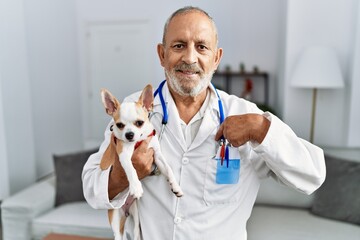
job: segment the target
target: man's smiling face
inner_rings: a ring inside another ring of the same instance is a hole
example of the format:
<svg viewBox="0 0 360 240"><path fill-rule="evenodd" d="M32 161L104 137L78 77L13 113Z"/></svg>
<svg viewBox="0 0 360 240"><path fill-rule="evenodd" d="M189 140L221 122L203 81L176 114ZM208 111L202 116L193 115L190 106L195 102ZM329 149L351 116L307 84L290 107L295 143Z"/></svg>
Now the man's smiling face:
<svg viewBox="0 0 360 240"><path fill-rule="evenodd" d="M222 50L217 49L217 35L216 30L210 19L201 12L194 11L175 16L169 23L164 39L164 43L158 47L158 51L161 63L165 70L166 76L172 89L181 95L190 96L195 96L204 90L210 83L212 76L220 61Z"/></svg>

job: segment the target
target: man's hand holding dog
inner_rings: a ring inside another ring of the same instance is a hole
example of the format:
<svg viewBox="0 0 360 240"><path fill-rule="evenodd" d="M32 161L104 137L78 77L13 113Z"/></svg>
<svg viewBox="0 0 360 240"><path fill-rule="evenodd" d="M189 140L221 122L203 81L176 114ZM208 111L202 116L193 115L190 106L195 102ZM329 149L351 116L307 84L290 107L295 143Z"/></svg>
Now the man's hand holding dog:
<svg viewBox="0 0 360 240"><path fill-rule="evenodd" d="M134 152L132 157L132 161L134 166L137 171L137 172L139 179L142 179L150 174L152 170L152 166L154 161L154 151L152 148L148 148L149 142L151 141L152 137L152 136L144 140Z"/></svg>
<svg viewBox="0 0 360 240"><path fill-rule="evenodd" d="M148 148L149 143L152 137L150 136L140 144L138 148L135 149L132 158L132 162L137 172L139 179L143 179L151 173L154 160L154 151L152 148ZM126 175L119 161L115 161L110 172L109 181L108 185L109 199L113 199L116 195L126 189L129 185Z"/></svg>

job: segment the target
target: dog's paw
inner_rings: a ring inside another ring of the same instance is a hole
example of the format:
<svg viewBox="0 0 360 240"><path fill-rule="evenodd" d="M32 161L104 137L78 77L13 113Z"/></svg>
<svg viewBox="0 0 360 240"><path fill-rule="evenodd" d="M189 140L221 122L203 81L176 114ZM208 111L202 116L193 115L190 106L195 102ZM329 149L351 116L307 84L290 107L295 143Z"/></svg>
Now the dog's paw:
<svg viewBox="0 0 360 240"><path fill-rule="evenodd" d="M129 188L130 196L131 194L134 198L139 199L143 194L143 189L140 181L136 182L132 183L134 184L130 184Z"/></svg>
<svg viewBox="0 0 360 240"><path fill-rule="evenodd" d="M179 185L177 184L171 184L171 191L178 197L182 197L183 195L183 193Z"/></svg>
<svg viewBox="0 0 360 240"><path fill-rule="evenodd" d="M183 191L182 193L181 189L177 191L173 190L172 190L174 194L178 197L182 197L183 195Z"/></svg>
<svg viewBox="0 0 360 240"><path fill-rule="evenodd" d="M174 194L178 197L182 197L183 196L183 192L181 190L177 191L172 190Z"/></svg>

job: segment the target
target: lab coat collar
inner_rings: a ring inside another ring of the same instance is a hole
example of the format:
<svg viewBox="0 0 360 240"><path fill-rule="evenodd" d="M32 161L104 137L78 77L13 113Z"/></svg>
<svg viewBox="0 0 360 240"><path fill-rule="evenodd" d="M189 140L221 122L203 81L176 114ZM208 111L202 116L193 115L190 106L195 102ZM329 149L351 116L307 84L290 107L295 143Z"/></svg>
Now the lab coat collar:
<svg viewBox="0 0 360 240"><path fill-rule="evenodd" d="M219 128L220 122L218 100L217 95L213 87L209 86L210 99L202 121L202 123L196 136L189 148L187 148L186 143L181 128L180 119L174 102L168 88L167 84L163 85L162 93L168 110L169 120L166 126L172 131L169 131L174 137L182 148L184 152L193 149L197 147L209 137L209 135L213 133L215 129ZM160 113L163 117L163 112L159 95L154 100L154 104L153 113Z"/></svg>

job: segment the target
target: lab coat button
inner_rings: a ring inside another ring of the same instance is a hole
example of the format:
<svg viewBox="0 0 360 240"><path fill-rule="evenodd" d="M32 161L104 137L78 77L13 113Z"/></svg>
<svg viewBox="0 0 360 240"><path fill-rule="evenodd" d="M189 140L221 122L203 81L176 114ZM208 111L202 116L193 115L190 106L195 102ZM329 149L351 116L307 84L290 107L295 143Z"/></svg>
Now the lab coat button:
<svg viewBox="0 0 360 240"><path fill-rule="evenodd" d="M175 217L174 219L174 223L177 224L181 223L182 219L179 217Z"/></svg>
<svg viewBox="0 0 360 240"><path fill-rule="evenodd" d="M182 163L184 164L188 164L189 163L189 159L185 157L185 158L182 159Z"/></svg>

